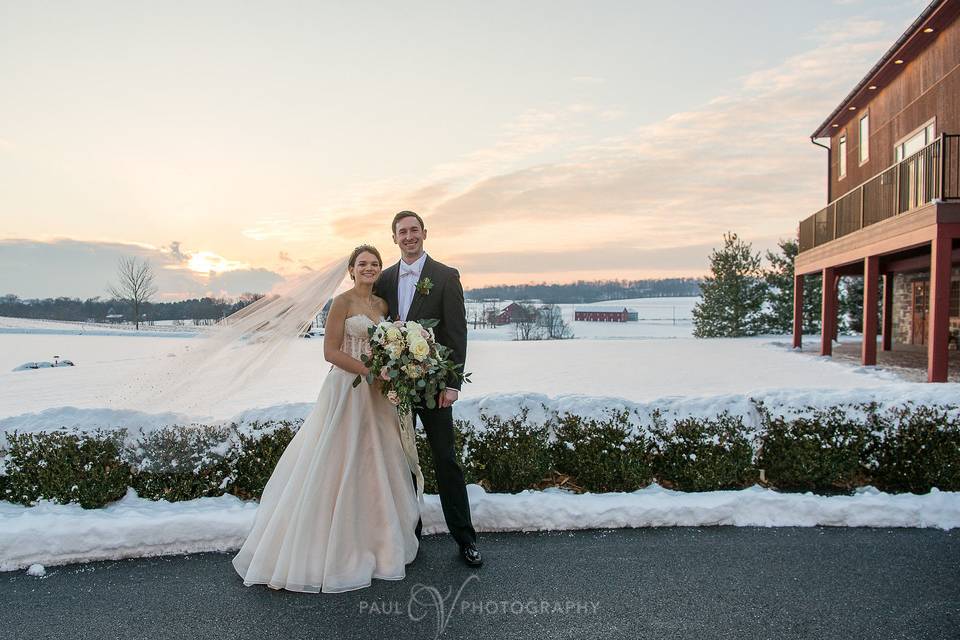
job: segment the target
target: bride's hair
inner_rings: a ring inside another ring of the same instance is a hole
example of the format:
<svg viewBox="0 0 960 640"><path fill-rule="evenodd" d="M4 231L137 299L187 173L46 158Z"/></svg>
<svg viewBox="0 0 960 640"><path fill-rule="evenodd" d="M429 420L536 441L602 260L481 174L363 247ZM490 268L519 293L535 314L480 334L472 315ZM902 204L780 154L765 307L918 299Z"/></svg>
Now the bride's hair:
<svg viewBox="0 0 960 640"><path fill-rule="evenodd" d="M362 253L370 253L374 255L380 263L382 269L383 261L380 253L374 246L367 244L362 244L355 248L349 256L348 265L348 270L354 268L357 257ZM349 274L351 281L355 279L352 273Z"/></svg>

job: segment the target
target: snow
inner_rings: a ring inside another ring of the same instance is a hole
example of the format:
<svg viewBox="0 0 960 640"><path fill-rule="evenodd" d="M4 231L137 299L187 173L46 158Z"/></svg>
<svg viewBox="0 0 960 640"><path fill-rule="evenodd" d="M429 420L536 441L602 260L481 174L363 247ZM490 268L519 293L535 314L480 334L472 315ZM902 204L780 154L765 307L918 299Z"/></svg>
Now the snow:
<svg viewBox="0 0 960 640"><path fill-rule="evenodd" d="M558 489L492 495L476 484L467 486L474 526L478 532L557 530L633 527L734 525L739 526L845 526L955 528L960 526L960 493L933 491L924 495L905 494L891 495L867 486L851 496L824 496L781 493L757 486L741 490L683 493L653 485L632 493L574 494ZM239 549L254 521L257 503L229 495L178 502L152 501L139 498L131 488L125 497L101 509L86 510L75 504L59 505L45 501L32 508L0 502L0 571L18 570L40 563L49 566L88 561ZM447 532L437 495L425 495L423 534Z"/></svg>
<svg viewBox="0 0 960 640"><path fill-rule="evenodd" d="M958 384L931 386L903 381L892 372L802 355L790 349L782 337L702 340L689 337L642 337L643 333L660 333L664 326L639 323L576 323L601 325L595 330L608 336L559 341L520 342L490 338L497 329L471 331L466 367L474 381L465 386L454 410L472 412L476 403L499 404L520 394L539 394L565 406L597 404L584 398L602 398L601 402L653 403L696 412L743 407L747 397L768 397L778 402L823 404L872 397L925 398L933 394L957 397ZM45 420L76 419L83 409L82 422L115 421L115 412L94 413L107 405L106 399L140 369L161 361L198 338L167 336L37 334L29 332L0 334L0 420L5 429L37 422L37 413L61 407L64 415L52 411L43 415ZM212 399L202 416L188 416L189 421L226 420L245 411L287 410L282 405L313 403L330 365L323 360L323 340L298 340L266 378L232 399ZM76 366L14 371L21 363L67 354ZM116 405L114 409L138 410L134 406ZM222 379L229 380L232 372L224 369ZM485 331L488 339L474 339Z"/></svg>
<svg viewBox="0 0 960 640"><path fill-rule="evenodd" d="M691 338L690 313L696 298L616 301L639 312L639 323L573 323L576 340L515 342L508 327L470 330L466 370L473 374L454 407L455 417L481 425L480 415L514 416L524 407L537 422L564 411L599 418L613 409L627 410L642 424L656 408L666 417L714 416L724 411L743 416L748 428L759 420L752 400L760 400L776 414L802 414L819 407L874 401L883 406L958 402L960 384L924 384L901 380L894 372L796 353L783 336L703 340ZM200 327L153 327L139 333L122 327L0 318L0 449L9 430L32 431L64 427L87 429L127 426L130 438L163 425L223 421L296 420L307 416L330 365L323 360L323 340L298 340L266 379L228 402L211 401L204 415L141 412L134 406L107 408L104 400L136 373L199 339ZM757 486L739 491L679 493L654 485L633 493L575 495L557 489L488 495L477 484L468 487L477 530L486 531L727 524L741 526L900 526L954 528L960 525L960 494L934 490L925 495L888 495L867 487L851 497L780 493ZM104 508L91 510L44 501L30 508L0 501L0 570L113 558L238 549L250 527L258 504L227 496L172 503L140 499L131 488L124 498ZM427 496L426 534L445 530L437 496ZM22 363L51 359L56 355L69 358L77 365L14 371ZM571 317L574 305L564 305L564 312Z"/></svg>

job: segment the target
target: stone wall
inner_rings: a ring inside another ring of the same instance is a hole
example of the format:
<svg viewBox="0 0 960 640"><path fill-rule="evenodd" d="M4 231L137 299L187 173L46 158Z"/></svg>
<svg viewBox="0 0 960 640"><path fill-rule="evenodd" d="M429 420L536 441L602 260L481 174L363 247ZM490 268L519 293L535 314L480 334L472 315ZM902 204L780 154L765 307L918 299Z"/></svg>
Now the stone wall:
<svg viewBox="0 0 960 640"><path fill-rule="evenodd" d="M893 294L893 339L895 343L909 344L912 318L912 308L913 282L920 280L929 280L929 271L908 273L898 273L894 275ZM960 317L951 317L950 324L952 328L960 328ZM955 267L952 271L952 280L960 280L960 267Z"/></svg>

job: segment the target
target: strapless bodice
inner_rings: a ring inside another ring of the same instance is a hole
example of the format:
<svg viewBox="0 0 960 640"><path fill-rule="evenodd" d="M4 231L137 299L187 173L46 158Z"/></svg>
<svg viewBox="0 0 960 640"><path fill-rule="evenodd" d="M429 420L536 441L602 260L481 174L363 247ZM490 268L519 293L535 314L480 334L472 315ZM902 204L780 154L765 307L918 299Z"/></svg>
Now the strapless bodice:
<svg viewBox="0 0 960 640"><path fill-rule="evenodd" d="M368 328L377 324L365 314L355 314L346 319L344 325L344 336L341 350L353 357L359 359L360 355L368 348L369 342Z"/></svg>

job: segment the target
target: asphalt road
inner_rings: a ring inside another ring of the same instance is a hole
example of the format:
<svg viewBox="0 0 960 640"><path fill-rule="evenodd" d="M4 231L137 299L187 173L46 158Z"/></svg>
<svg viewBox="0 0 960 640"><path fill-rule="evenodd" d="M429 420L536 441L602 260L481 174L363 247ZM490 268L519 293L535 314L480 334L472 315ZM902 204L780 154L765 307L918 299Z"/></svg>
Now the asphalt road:
<svg viewBox="0 0 960 640"><path fill-rule="evenodd" d="M403 581L375 581L371 588L339 594L298 594L257 586L245 588L229 562L233 554L211 553L49 567L44 578L28 576L24 571L0 574L0 638L60 639L165 638L243 639L390 638L722 638L753 639L960 638L960 532L919 529L703 527L699 528L657 528L568 532L481 534L479 544L487 564L475 571L460 563L451 537L425 536L419 556Z"/></svg>

